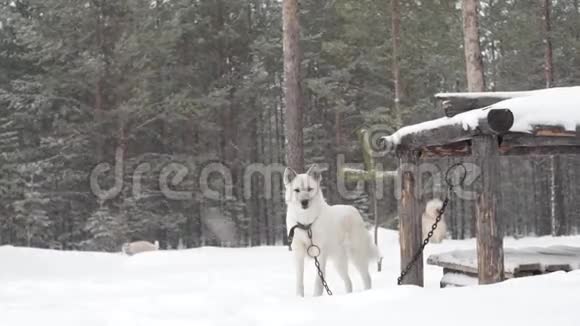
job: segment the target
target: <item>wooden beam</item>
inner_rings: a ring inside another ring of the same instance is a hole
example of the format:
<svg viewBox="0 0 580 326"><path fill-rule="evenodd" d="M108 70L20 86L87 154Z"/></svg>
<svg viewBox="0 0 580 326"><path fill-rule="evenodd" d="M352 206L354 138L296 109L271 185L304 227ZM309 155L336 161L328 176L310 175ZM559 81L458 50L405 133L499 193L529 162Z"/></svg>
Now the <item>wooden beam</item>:
<svg viewBox="0 0 580 326"><path fill-rule="evenodd" d="M580 146L580 138L574 136L536 136L531 134L521 133L514 133L512 134L506 134L501 137L501 146L510 147L531 147L554 146Z"/></svg>
<svg viewBox="0 0 580 326"><path fill-rule="evenodd" d="M489 135L483 135L474 137L472 145L472 151L481 170L481 176L482 186L477 195L476 210L477 230L478 275L480 284L489 284L503 281L505 279L504 264L503 239L503 228L497 214L498 192L497 186L499 182L499 158L497 137Z"/></svg>
<svg viewBox="0 0 580 326"><path fill-rule="evenodd" d="M418 149L433 146L439 146L462 141L470 139L474 136L483 134L492 135L500 135L508 132L514 122L514 117L512 112L507 109L495 109L488 110L478 122L478 126L473 129L466 129L461 122L440 125L433 128L427 128L414 132L410 132L400 136L396 134L382 138L387 148L405 151Z"/></svg>
<svg viewBox="0 0 580 326"><path fill-rule="evenodd" d="M424 160L426 159L448 157L458 157L467 156L471 155L471 141L468 140L441 146L424 147L420 149L420 159Z"/></svg>
<svg viewBox="0 0 580 326"><path fill-rule="evenodd" d="M580 154L580 146L558 146L550 145L552 146L520 147L511 147L502 145L499 149L500 154L504 155L519 156L530 156L553 155L571 155Z"/></svg>
<svg viewBox="0 0 580 326"><path fill-rule="evenodd" d="M419 209L419 189L417 179L419 175L418 160L418 153L414 151L408 151L400 154L399 178L400 182L400 193L398 203L398 208L400 224L399 231L401 262L401 271L411 262L413 257L420 248L422 240L422 224L421 213ZM410 284L419 286L423 286L424 282L423 267L423 255L421 254L415 264L403 279L401 284Z"/></svg>
<svg viewBox="0 0 580 326"><path fill-rule="evenodd" d="M572 154L580 154L580 137L575 136L578 134L555 127L550 128L541 128L535 130L540 134L557 135L555 136L539 136L529 133L510 133L502 135L499 148L500 155L528 155L532 156L541 155ZM471 155L471 140L466 140L462 141L438 146L425 146L420 149L420 159L428 159L446 157L459 157Z"/></svg>
<svg viewBox="0 0 580 326"><path fill-rule="evenodd" d="M576 131L567 130L563 127L559 126L536 126L531 133L510 133L502 135L499 150L501 155L528 155L532 156L537 155L578 154L580 154L580 130L578 127Z"/></svg>
<svg viewBox="0 0 580 326"><path fill-rule="evenodd" d="M537 136L556 137L576 137L577 133L576 131L567 130L562 126L534 126L533 134Z"/></svg>

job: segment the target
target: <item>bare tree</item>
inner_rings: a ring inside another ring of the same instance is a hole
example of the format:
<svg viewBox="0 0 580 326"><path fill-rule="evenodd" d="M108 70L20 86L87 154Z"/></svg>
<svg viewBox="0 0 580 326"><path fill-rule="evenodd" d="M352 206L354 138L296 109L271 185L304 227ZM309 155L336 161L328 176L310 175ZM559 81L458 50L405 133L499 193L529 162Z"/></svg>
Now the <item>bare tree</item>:
<svg viewBox="0 0 580 326"><path fill-rule="evenodd" d="M479 35L479 21L478 17L479 7L479 0L463 0L463 21L464 43L466 66L466 74L468 87L468 91L473 92L485 91L485 82Z"/></svg>
<svg viewBox="0 0 580 326"><path fill-rule="evenodd" d="M283 38L284 66L285 84L284 88L285 94L286 116L287 158L287 165L299 173L304 170L303 144L303 109L304 103L300 80L301 78L301 60L300 37L299 6L299 0L283 0Z"/></svg>

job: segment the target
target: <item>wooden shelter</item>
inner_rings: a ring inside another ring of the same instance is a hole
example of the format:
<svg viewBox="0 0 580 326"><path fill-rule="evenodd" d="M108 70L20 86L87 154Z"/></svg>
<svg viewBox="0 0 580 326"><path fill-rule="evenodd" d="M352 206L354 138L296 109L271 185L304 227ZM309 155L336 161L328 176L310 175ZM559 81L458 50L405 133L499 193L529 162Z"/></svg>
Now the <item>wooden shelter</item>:
<svg viewBox="0 0 580 326"><path fill-rule="evenodd" d="M580 119L580 87L566 87L543 90L522 92L474 93L457 93L437 94L436 98L442 101L446 117L403 128L393 134L382 139L385 146L396 153L400 161L399 176L401 183L401 194L398 205L400 224L401 269L407 265L421 246L422 225L418 181L420 163L427 158L457 156L472 156L481 171L479 179L482 184L476 195L477 273L479 284L495 283L505 279L503 236L501 217L497 216L498 206L498 181L501 176L499 165L499 155L535 155L580 153ZM403 280L403 284L423 285L423 257L421 256Z"/></svg>

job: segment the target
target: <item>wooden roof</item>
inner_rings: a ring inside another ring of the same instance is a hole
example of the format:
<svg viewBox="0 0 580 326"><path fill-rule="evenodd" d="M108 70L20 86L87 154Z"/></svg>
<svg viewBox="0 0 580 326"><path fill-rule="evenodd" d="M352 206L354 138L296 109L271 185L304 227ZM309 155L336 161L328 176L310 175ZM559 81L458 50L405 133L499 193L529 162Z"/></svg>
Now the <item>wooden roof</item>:
<svg viewBox="0 0 580 326"><path fill-rule="evenodd" d="M472 138L481 135L497 135L500 154L535 154L580 153L580 129L575 126L580 123L580 87L567 87L562 88L522 92L472 93L447 93L437 94L436 98L442 101L446 117L409 126L404 127L393 134L382 139L387 149L397 152L418 150L429 156L449 156L468 155L470 151L470 142ZM547 107L548 104L553 104L554 108ZM478 108L483 105L487 107Z"/></svg>

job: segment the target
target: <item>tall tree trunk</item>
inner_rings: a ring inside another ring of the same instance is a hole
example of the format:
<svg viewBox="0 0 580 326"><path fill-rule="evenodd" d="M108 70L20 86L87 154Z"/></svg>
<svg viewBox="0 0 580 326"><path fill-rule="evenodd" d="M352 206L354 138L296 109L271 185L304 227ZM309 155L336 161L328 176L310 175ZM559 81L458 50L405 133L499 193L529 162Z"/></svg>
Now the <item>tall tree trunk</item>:
<svg viewBox="0 0 580 326"><path fill-rule="evenodd" d="M394 88L395 100L394 98L396 126L402 126L402 121L400 105L401 97L401 87L400 68L399 59L400 43L401 17L399 0L392 0L391 3L392 25L391 33L392 43L392 64Z"/></svg>
<svg viewBox="0 0 580 326"><path fill-rule="evenodd" d="M553 70L553 54L551 38L551 0L540 0L542 7L543 34L543 42L545 46L545 54L544 71L546 86L547 89L553 86L554 79Z"/></svg>
<svg viewBox="0 0 580 326"><path fill-rule="evenodd" d="M280 163L283 163L286 158L285 156L286 148L286 140L285 136L284 127L286 124L286 120L284 106L284 78L281 76L278 77L277 83L279 87L278 96L279 121L279 130L281 131L279 135L280 149Z"/></svg>
<svg viewBox="0 0 580 326"><path fill-rule="evenodd" d="M498 79L499 81L498 75L497 62L496 43L495 36L491 37L490 44L490 50L489 48L491 59L490 57L491 71L491 76L488 76L488 79L490 91L496 91L496 86ZM489 0L488 7L489 15L493 18L496 14L494 8L494 0Z"/></svg>
<svg viewBox="0 0 580 326"><path fill-rule="evenodd" d="M551 207L551 196L550 192L551 184L550 162L546 163L543 160L542 162L538 162L537 166L538 170L536 172L539 178L539 183L537 188L539 196L537 201L540 214L538 218L538 235L542 236L545 235L550 235L552 230ZM544 166L548 164L548 167Z"/></svg>
<svg viewBox="0 0 580 326"><path fill-rule="evenodd" d="M95 111L95 118L98 131L96 135L96 157L98 162L101 162L104 158L104 135L106 135L103 124L104 116L104 100L103 87L104 73L102 65L99 65L97 73L97 79L95 87L95 97L94 101ZM100 10L97 12L96 25L96 43L97 51L102 51L104 44L104 35L102 14Z"/></svg>
<svg viewBox="0 0 580 326"><path fill-rule="evenodd" d="M298 172L302 172L304 168L303 139L303 109L304 103L301 85L301 61L300 38L299 7L299 0L283 0L283 49L284 55L285 91L286 117L287 153L287 160L288 166Z"/></svg>
<svg viewBox="0 0 580 326"><path fill-rule="evenodd" d="M567 225L564 207L563 192L563 183L561 163L561 157L558 155L554 155L550 157L550 172L551 176L550 181L550 190L551 194L550 198L551 208L552 234L554 236L561 236L567 234Z"/></svg>
<svg viewBox="0 0 580 326"><path fill-rule="evenodd" d="M467 82L468 86L468 91L473 92L481 92L485 90L485 83L483 67L483 63L480 44L479 33L479 23L478 19L479 5L479 0L463 0L463 21L464 43Z"/></svg>
<svg viewBox="0 0 580 326"><path fill-rule="evenodd" d="M573 1L574 9L574 14L573 16L576 23L575 34L576 40L580 40L580 2L579 0L575 0Z"/></svg>
<svg viewBox="0 0 580 326"><path fill-rule="evenodd" d="M335 113L335 145L337 150L339 150L342 142L341 127L341 113L339 108L336 108Z"/></svg>

